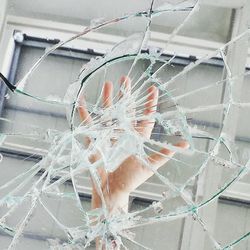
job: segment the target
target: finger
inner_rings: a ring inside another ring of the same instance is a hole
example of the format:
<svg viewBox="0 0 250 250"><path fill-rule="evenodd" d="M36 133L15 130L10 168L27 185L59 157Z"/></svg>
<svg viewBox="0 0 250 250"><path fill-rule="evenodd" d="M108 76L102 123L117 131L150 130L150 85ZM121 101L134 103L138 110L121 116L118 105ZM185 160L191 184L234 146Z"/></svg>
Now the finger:
<svg viewBox="0 0 250 250"><path fill-rule="evenodd" d="M92 122L92 119L86 107L86 103L84 97L81 95L79 98L79 104L77 108L78 108L78 112L80 117L81 122L84 124L88 124ZM83 138L84 145L88 147L91 142L91 139L87 136Z"/></svg>
<svg viewBox="0 0 250 250"><path fill-rule="evenodd" d="M146 101L145 105L144 115L149 115L156 112L158 100L159 92L157 88L154 85L148 88L148 94L149 94L147 99L147 103Z"/></svg>
<svg viewBox="0 0 250 250"><path fill-rule="evenodd" d="M158 168L165 164L169 159L170 158L175 154L175 152L165 148L162 149L158 152L160 153L155 153L149 156L148 159L150 163L154 166ZM180 141L180 142L173 145L182 149L186 149L189 148L189 145L187 141Z"/></svg>
<svg viewBox="0 0 250 250"><path fill-rule="evenodd" d="M86 107L86 103L84 97L82 96L80 96L79 99L78 111L81 121L86 124L90 123L92 120L92 119Z"/></svg>
<svg viewBox="0 0 250 250"><path fill-rule="evenodd" d="M130 95L131 91L131 80L130 78L126 76L122 76L120 79L120 85L119 98L120 100L123 96L125 92L126 93Z"/></svg>
<svg viewBox="0 0 250 250"><path fill-rule="evenodd" d="M113 83L110 81L108 81L104 83L103 90L103 107L106 108L112 106L113 90Z"/></svg>
<svg viewBox="0 0 250 250"><path fill-rule="evenodd" d="M127 97L131 95L131 79L127 76L122 76L120 79L120 89L118 97L119 101L125 94ZM131 123L134 128L136 126L136 122L134 118L135 118L135 104L133 100L131 100L129 105L127 111L128 114L131 119L132 122Z"/></svg>
<svg viewBox="0 0 250 250"><path fill-rule="evenodd" d="M148 91L148 96L145 104L144 114L144 115L149 116L156 112L157 108L158 99L159 93L158 89L153 85L154 86L149 87L147 91ZM146 120L139 121L137 125L138 127L136 130L141 133L141 134L147 138L150 138L155 122L155 120L153 119L146 119Z"/></svg>

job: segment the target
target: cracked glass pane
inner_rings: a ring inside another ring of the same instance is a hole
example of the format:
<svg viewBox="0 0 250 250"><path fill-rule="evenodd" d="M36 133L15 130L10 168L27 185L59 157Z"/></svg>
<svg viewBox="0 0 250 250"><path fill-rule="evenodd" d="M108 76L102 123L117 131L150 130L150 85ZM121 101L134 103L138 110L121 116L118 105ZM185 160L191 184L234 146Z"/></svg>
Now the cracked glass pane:
<svg viewBox="0 0 250 250"><path fill-rule="evenodd" d="M203 15L207 6L197 1L172 1L152 0L125 10L120 9L115 16L98 15L80 32L62 41L46 39L42 42L19 32L15 32L15 37L22 45L14 83L1 76L7 89L2 110L1 127L0 229L3 249L24 249L33 244L39 249L199 249L219 249L247 249L250 225L240 226L241 230L231 230L228 238L222 231L233 226L231 222L240 223L240 219L230 218L248 212L247 207L238 210L221 201L234 196L234 190L249 184L249 128L247 119L249 111L249 63L247 59L249 44L249 28L245 27L233 31L230 40L225 30L219 36L214 38L218 45L209 51L199 50L199 45L193 44L188 48L183 47L181 39L200 29L198 22L211 21L206 32L200 34L200 39L208 39L207 34L213 34L213 15L215 24L218 17L218 9L210 8L210 16ZM132 27L124 39L117 38L111 42L102 43L104 54L86 50L79 52L75 47L80 39L94 40L95 31L112 33L112 29L122 29L127 26ZM223 25L230 30L230 10L221 8L221 15L225 17ZM164 29L165 33L157 34L160 22L171 21L175 23ZM230 209L231 217L225 216L225 209ZM156 42L162 34L164 42ZM198 56L187 56L193 52Z"/></svg>

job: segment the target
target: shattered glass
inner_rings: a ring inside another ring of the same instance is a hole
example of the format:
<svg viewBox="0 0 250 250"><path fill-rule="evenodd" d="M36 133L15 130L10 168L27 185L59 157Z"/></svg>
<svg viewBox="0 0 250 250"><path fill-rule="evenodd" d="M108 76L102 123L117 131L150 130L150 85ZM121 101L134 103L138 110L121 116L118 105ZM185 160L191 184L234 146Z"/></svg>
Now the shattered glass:
<svg viewBox="0 0 250 250"><path fill-rule="evenodd" d="M194 59L190 58L183 63L178 56L179 51L166 52L178 35L199 11L200 1L161 1L151 0L146 9L133 13L127 13L112 19L96 18L82 32L43 51L38 49L33 51L30 65L23 65L21 57L17 81L14 86L5 79L9 89L5 96L5 108L2 112L1 125L1 163L7 159L10 149L25 162L24 168L16 158L8 162L12 171L1 168L0 193L0 227L4 237L2 249L25 249L29 240L42 239L38 249L178 249L184 221L191 220L206 237L206 249L230 249L243 243L250 236L250 231L232 237L231 241L222 242L213 231L209 223L210 218L206 215L207 209L217 203L219 198L239 180L248 180L249 162L249 143L242 139L247 124L244 117L248 116L250 106L249 91L242 91L249 82L250 70L245 67L236 70L228 52L234 46L248 47L250 30L245 30L217 49ZM62 52L62 48L94 31L125 22L139 22L141 30L120 41L103 55L97 55L88 62L76 60L69 65L54 54ZM182 19L168 37L164 49L151 44L151 27L156 19L173 13L182 15ZM211 65L212 60L221 62L221 68ZM142 193L147 195L147 199L138 199ZM170 245L170 238L177 242L174 246ZM154 242L161 241L165 242L160 246ZM50 69L53 73L43 74ZM205 184L213 182L213 187ZM142 235L147 229L149 234ZM92 206L89 201L92 194ZM60 67L55 67L60 60Z"/></svg>

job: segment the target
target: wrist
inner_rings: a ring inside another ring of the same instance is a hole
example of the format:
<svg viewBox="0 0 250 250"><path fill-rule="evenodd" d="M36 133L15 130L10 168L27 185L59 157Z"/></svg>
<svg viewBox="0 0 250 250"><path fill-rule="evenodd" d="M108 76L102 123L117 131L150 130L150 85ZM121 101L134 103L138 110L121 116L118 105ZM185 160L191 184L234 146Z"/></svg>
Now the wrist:
<svg viewBox="0 0 250 250"><path fill-rule="evenodd" d="M119 213L128 212L129 194L130 193L122 191L116 192L109 192L105 190L103 190L103 195L105 204L111 214L115 214ZM95 189L93 189L92 194L92 208L94 209L103 207L102 200L99 195Z"/></svg>

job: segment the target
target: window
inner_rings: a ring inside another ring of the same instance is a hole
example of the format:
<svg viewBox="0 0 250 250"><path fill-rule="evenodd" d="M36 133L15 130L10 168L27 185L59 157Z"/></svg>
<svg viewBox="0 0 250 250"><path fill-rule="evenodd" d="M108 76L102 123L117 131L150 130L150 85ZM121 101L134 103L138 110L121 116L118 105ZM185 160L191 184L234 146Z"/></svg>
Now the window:
<svg viewBox="0 0 250 250"><path fill-rule="evenodd" d="M2 115L1 125L1 131L9 136L3 138L1 150L3 156L2 165L5 170L0 181L2 185L12 180L18 175L28 171L33 180L38 180L45 173L43 167L37 172L33 171L33 165L40 162L44 154L48 154L48 138L56 139L55 134L69 129L64 107L52 105L23 95L14 95L1 85ZM82 226L83 217L79 210L79 201L85 210L90 210L90 199L91 189L88 174L84 173L76 179L74 184L69 180L57 186L51 186L51 196L44 199L45 208L40 204L34 212L34 216L25 230L20 244L20 248L26 248L29 243L33 247L33 241L36 248L46 249L48 238L54 244L56 238L61 243L67 241L65 233L58 225L58 221L70 228L77 225ZM94 57L102 55L102 51L97 48L102 42L94 36L85 40L84 46L66 47L59 49L46 58L46 63L41 64L38 71L33 74L25 87L32 95L56 102L62 100L69 84L74 82L77 77L82 66ZM225 245L230 239L239 237L248 230L248 225L244 225L242 218L248 219L248 207L237 207L240 204L249 202L249 176L246 177L222 194L217 208L210 210L209 205L204 221L214 224L210 217L217 216L215 225L218 238ZM192 237L197 237L197 230L188 217L171 222L143 226L130 230L136 233L136 240L154 249L165 249L167 243L169 249L188 249L186 243L192 250ZM46 50L59 40L40 38L41 30L32 29L27 24L23 31L29 35L16 31L15 36L15 47L10 69L9 80L14 83L20 79ZM188 93L225 79L226 75L223 60L217 56L201 64L179 78L178 86L174 85L170 89L176 96L182 93ZM186 195L191 198L203 201L216 192L218 183L222 185L234 175L234 171L227 169L221 173L212 163L207 172L192 180L188 186ZM182 156L177 154L174 161L169 162L167 167L161 168L160 173L167 178L179 188L187 181L192 174L196 173L204 161L203 155L186 155ZM153 176L131 195L131 211L145 208L155 200L161 199L166 193L166 187L160 183L157 177ZM191 109L201 106L208 106L212 103L218 104L228 93L228 89L222 83L214 88L195 95L188 96L180 100L180 104ZM205 128L206 132L218 137L222 123L220 118L224 113L220 110L213 112L205 112L187 117L188 124L197 130ZM122 72L121 68L128 69L131 62L127 61L115 68L110 67L107 74L96 75L92 80L86 99L90 103L95 101L105 78L117 82ZM159 77L168 80L183 70L186 65L190 65L195 62L199 56L174 56L170 54L163 54L161 58L173 60L171 64ZM14 187L8 188L4 194L10 192L9 198L5 200L4 208L0 211L4 213L9 211L11 206L19 203L22 199L24 191L33 183L25 173ZM247 135L248 128L240 125L236 128L237 134L235 143L238 148L241 163L245 164L248 158L249 139ZM228 214L233 214L239 210L240 221L235 219L242 232L235 230L229 238L223 233L227 227ZM21 217L25 218L31 203L24 203L19 211L14 214L8 223L10 227L7 231L11 234L11 227L15 226ZM205 153L214 146L214 142L208 138L194 137L195 148ZM173 198L169 204L164 204L165 211L171 211L186 205L179 196ZM245 76L242 100L247 103L249 99L249 77ZM144 71L147 66L147 60L141 60L136 67L139 74ZM153 136L159 141L163 138L159 136L164 126L155 126ZM51 178L51 183L60 182L60 177L65 173L63 169ZM198 45L189 53L196 55L206 46ZM168 108L173 110L171 103L165 103L159 105L158 110ZM6 247L10 244L11 239L5 234L1 236ZM247 112L238 113L243 124L248 124L245 120ZM10 194L12 189L24 186L14 197ZM211 244L210 240L201 238L208 250ZM225 148L220 154L225 159L230 156ZM150 217L156 211L148 211L143 214L144 218ZM8 33L19 27L9 23ZM153 242L152 238L157 239L164 238L167 233L167 240ZM50 37L52 31L48 29L43 37ZM152 70L156 70L163 64L159 61ZM61 197L52 197L55 188ZM75 186L79 194L80 200L75 196ZM103 43L112 43L107 39L103 39ZM115 42L121 38L114 36ZM232 204L227 201L238 201ZM129 244L129 249L135 246ZM63 38L62 33L58 37ZM77 49L81 47L87 50Z"/></svg>

